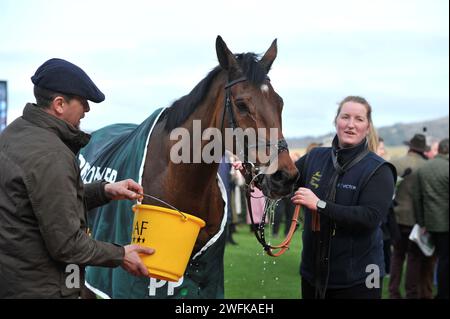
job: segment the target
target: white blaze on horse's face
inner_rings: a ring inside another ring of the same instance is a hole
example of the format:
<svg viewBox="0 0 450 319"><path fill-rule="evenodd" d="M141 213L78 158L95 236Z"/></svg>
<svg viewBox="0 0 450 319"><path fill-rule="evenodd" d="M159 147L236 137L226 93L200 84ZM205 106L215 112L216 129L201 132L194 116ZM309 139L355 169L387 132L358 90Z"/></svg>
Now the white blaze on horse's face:
<svg viewBox="0 0 450 319"><path fill-rule="evenodd" d="M262 84L260 88L262 89L260 90L264 93L268 93L269 92L269 88L267 84Z"/></svg>

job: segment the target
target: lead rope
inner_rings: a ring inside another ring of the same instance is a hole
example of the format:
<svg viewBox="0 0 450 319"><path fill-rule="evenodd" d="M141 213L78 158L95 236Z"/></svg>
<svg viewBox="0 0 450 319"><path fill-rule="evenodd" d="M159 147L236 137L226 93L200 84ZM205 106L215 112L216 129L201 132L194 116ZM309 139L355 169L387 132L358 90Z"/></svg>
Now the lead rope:
<svg viewBox="0 0 450 319"><path fill-rule="evenodd" d="M258 241L263 247L264 250L269 256L276 257L280 256L289 249L290 244L294 233L299 223L299 215L301 207L300 205L296 205L289 230L289 231L282 243L278 245L271 245L266 242L264 228L265 230L265 222L267 211L265 208L261 223L259 223L258 227L254 229L254 234ZM252 224L255 225L252 210L250 189L247 185L246 196L250 219Z"/></svg>

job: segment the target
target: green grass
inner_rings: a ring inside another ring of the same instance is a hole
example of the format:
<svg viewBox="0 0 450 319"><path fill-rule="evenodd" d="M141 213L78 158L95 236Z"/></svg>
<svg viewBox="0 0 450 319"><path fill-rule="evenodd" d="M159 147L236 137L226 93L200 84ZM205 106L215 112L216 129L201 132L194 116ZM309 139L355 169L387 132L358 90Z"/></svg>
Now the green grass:
<svg viewBox="0 0 450 319"><path fill-rule="evenodd" d="M301 245L301 237L298 231L294 234L289 250L279 257L271 257L266 254L252 232L250 232L248 225L238 225L237 232L233 234L233 238L239 245L235 245L227 244L225 251L224 264L225 288L225 298L256 299L300 299L300 282L299 269ZM279 244L284 238L272 239L272 244ZM284 233L280 230L280 234Z"/></svg>
<svg viewBox="0 0 450 319"><path fill-rule="evenodd" d="M241 299L300 299L301 293L301 285L300 281L299 268L301 253L301 232L297 230L294 235L289 250L279 257L271 257L266 254L252 232L250 232L248 225L239 225L232 238L239 244L237 245L227 244L224 257L225 295L226 299L234 298ZM388 299L388 287L389 277L383 278L383 288L382 299ZM272 239L272 244L279 244L284 238ZM402 278L401 288L401 292L404 296L404 283ZM280 234L284 234L281 228Z"/></svg>

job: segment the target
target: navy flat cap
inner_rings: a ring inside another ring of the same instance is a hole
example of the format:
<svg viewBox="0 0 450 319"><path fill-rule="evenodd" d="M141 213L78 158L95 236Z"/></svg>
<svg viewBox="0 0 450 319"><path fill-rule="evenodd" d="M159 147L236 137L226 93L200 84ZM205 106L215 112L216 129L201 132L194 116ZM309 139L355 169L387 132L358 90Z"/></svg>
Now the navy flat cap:
<svg viewBox="0 0 450 319"><path fill-rule="evenodd" d="M32 83L39 87L60 93L79 96L96 103L104 102L105 96L97 87L85 72L77 66L65 60L54 58L47 61L39 67L31 78Z"/></svg>

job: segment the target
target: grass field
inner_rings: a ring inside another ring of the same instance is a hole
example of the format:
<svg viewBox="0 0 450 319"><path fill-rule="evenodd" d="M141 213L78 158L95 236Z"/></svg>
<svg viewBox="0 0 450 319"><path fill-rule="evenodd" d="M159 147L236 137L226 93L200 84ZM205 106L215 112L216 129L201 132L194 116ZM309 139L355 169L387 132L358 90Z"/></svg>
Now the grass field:
<svg viewBox="0 0 450 319"><path fill-rule="evenodd" d="M271 257L266 254L252 232L250 232L248 225L238 225L236 233L232 236L238 245L227 244L224 258L225 272L225 298L260 299L271 298L296 299L300 298L300 283L299 268L301 243L301 239L298 232L295 233L291 244L291 248L279 257ZM281 238L277 240L273 240L273 244L277 244L284 239Z"/></svg>
<svg viewBox="0 0 450 319"><path fill-rule="evenodd" d="M258 242L253 233L251 233L247 225L239 225L236 233L234 233L233 238L239 245L235 245L227 244L225 251L224 263L225 285L225 298L250 299L300 299L301 295L299 268L301 252L301 236L299 230L295 233L289 250L279 257L270 257L263 252L262 247ZM383 287L383 299L388 298L387 287L389 278L384 278ZM277 244L283 240L283 237L272 241L273 244Z"/></svg>

